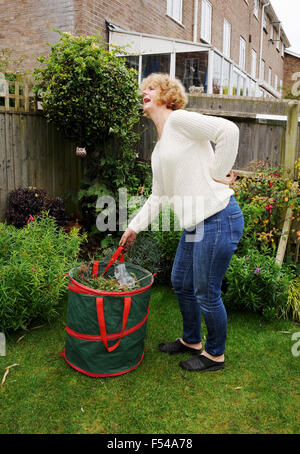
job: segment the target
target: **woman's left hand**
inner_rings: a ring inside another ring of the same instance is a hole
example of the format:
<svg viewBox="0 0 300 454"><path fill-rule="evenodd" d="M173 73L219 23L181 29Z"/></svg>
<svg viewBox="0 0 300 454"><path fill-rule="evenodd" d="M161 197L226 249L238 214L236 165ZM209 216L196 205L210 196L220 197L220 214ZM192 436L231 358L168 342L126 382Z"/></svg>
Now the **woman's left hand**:
<svg viewBox="0 0 300 454"><path fill-rule="evenodd" d="M224 184L229 185L229 186L234 183L237 177L237 173L232 170L230 170L230 171L227 175L224 180L218 180L214 179L214 181Z"/></svg>

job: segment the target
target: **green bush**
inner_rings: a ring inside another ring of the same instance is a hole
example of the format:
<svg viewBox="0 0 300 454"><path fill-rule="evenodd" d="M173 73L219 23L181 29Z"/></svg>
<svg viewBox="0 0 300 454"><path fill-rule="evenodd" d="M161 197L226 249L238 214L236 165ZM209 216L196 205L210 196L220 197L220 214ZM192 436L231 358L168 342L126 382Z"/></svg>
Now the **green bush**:
<svg viewBox="0 0 300 454"><path fill-rule="evenodd" d="M155 281L162 283L170 283L170 279L173 263L178 245L182 232L178 226L178 221L167 203L160 212L158 217L148 226L148 230L139 233L129 253L131 261L151 271L159 273ZM144 194L147 198L151 193L151 185L144 184L142 188ZM132 212L129 208L129 216L132 216ZM163 229L169 227L166 231Z"/></svg>
<svg viewBox="0 0 300 454"><path fill-rule="evenodd" d="M96 202L99 197L105 195L114 197L117 201L119 188L139 186L138 175L141 166L137 162L135 145L140 136L135 127L140 118L141 101L138 86L136 70L128 68L125 58L118 55L127 53L122 48L103 42L101 36L73 36L69 33L58 31L60 39L56 44L52 45L49 54L38 59L41 65L33 71L36 82L34 89L37 96L42 98L43 113L48 121L54 123L63 134L76 142L76 146L86 148L86 157L83 162L84 174L76 200L82 215L84 228L92 236L96 235L103 239L104 234L95 229L97 215Z"/></svg>
<svg viewBox="0 0 300 454"><path fill-rule="evenodd" d="M155 239L159 246L164 265L164 274L169 281L175 256L182 232L179 228L178 220L167 204L160 213L159 218L159 230L153 232L154 239ZM170 229L166 230L163 229L163 219L169 219L163 216L169 216L170 225Z"/></svg>
<svg viewBox="0 0 300 454"><path fill-rule="evenodd" d="M121 48L107 49L107 43L103 42L101 36L73 36L67 32L56 31L60 34L60 40L52 46L49 55L37 58L42 65L35 69L33 73L37 83L34 89L37 94L42 96L44 114L48 120L52 122L68 137L78 141L78 145L83 147L97 144L110 134L125 137L131 130L139 118L138 101L138 87L135 70L127 68L124 58L119 58L117 54Z"/></svg>
<svg viewBox="0 0 300 454"><path fill-rule="evenodd" d="M0 331L6 332L11 330L24 329L35 319L50 321L55 318L61 296L66 293L68 280L63 274L68 272L74 265L84 236L80 236L78 230L74 229L68 234L55 225L55 220L44 214L21 229L4 223L0 223Z"/></svg>
<svg viewBox="0 0 300 454"><path fill-rule="evenodd" d="M237 254L242 255L247 254L248 249L256 248L262 252L267 251L269 255L275 256L278 247L283 224L287 208L290 207L293 211L295 220L299 219L300 207L299 184L284 177L281 170L277 168L263 168L261 164L261 167L254 168L255 172L252 176L246 177L238 178L233 186L236 198L243 212L245 222L243 235L239 244Z"/></svg>
<svg viewBox="0 0 300 454"><path fill-rule="evenodd" d="M125 253L125 260L140 266L148 270L153 273L158 273L155 279L156 282L162 282L164 279L161 277L165 275L165 264L163 259L161 250L158 243L155 238L152 232L142 232L137 236L135 241L133 245L129 251Z"/></svg>
<svg viewBox="0 0 300 454"><path fill-rule="evenodd" d="M248 251L247 256L242 256L234 255L231 261L225 276L226 286L226 292L223 296L224 304L230 309L245 310L245 309L262 314L267 319L287 317L287 305L289 294L289 288L290 284L295 278L293 267L285 264L281 267L275 263L274 257L265 255L254 249Z"/></svg>

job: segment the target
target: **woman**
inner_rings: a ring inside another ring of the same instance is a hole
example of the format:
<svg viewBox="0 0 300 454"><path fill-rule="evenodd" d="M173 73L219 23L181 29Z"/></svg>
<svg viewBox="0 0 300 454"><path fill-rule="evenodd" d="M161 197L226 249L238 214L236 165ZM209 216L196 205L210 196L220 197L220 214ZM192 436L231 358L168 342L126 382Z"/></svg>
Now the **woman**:
<svg viewBox="0 0 300 454"><path fill-rule="evenodd" d="M181 368L192 371L211 371L224 368L225 362L224 354L227 329L227 316L221 297L221 287L223 278L243 231L243 214L233 196L234 192L229 186L236 178L232 169L238 151L239 129L235 124L225 119L183 110L188 101L184 88L180 81L165 74L151 74L142 82L143 104L144 113L152 119L157 129L158 141L152 154L152 169L153 175L152 194L139 212L130 223L120 241L120 245L126 248L131 246L139 232L146 229L152 220L157 217L162 205L162 198L167 197L173 210L177 217L183 230L174 261L171 277L173 287L177 296L183 320L183 336L172 342L167 342L159 345L160 351L171 354L190 352L193 357L179 363ZM207 328L207 337L204 350L202 349L201 332L201 312ZM214 152L210 141L216 144Z"/></svg>

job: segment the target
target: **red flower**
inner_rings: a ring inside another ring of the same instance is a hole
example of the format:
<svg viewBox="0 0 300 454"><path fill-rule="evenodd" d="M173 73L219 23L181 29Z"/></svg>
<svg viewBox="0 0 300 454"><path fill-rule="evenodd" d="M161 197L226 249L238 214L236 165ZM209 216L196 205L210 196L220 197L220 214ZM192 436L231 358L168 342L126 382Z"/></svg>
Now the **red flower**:
<svg viewBox="0 0 300 454"><path fill-rule="evenodd" d="M36 221L35 220L32 215L30 215L27 221L27 224L32 221Z"/></svg>
<svg viewBox="0 0 300 454"><path fill-rule="evenodd" d="M264 207L266 212L267 211L268 211L269 209L270 213L273 208L273 206L272 205L269 205Z"/></svg>

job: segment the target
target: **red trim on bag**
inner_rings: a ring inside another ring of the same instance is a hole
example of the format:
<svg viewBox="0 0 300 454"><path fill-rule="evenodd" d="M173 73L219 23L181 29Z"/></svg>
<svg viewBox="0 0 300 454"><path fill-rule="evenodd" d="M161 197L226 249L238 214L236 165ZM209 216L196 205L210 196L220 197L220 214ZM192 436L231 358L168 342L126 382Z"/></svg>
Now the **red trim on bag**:
<svg viewBox="0 0 300 454"><path fill-rule="evenodd" d="M122 338L132 333L140 328L146 321L149 315L149 309L148 307L148 312L144 318L140 323L129 329L124 331L125 332L109 334L106 336L107 340L111 340L119 338ZM66 332L71 336L77 338L81 340L94 341L102 341L103 339L101 335L91 335L79 333L73 330L66 325L65 328Z"/></svg>
<svg viewBox="0 0 300 454"><path fill-rule="evenodd" d="M119 261L122 262L124 262L124 247L120 246L115 252L108 263L103 273L102 274L103 277L107 271L118 258L121 253L122 253L122 255Z"/></svg>
<svg viewBox="0 0 300 454"><path fill-rule="evenodd" d="M64 357L65 361L73 368L79 372L91 377L111 377L121 375L129 372L136 368L142 361L144 357L145 350L143 351L142 356L138 363L136 365L129 369L125 371L109 374L89 373L91 372L84 371L83 369L79 368L71 363L66 357L65 350L59 354Z"/></svg>
<svg viewBox="0 0 300 454"><path fill-rule="evenodd" d="M92 278L95 279L96 279L98 275L99 261L94 261L93 263L92 274Z"/></svg>
<svg viewBox="0 0 300 454"><path fill-rule="evenodd" d="M103 291L90 288L78 282L74 279L68 274L64 275L68 276L72 284L72 286L69 282L68 286L69 290L75 293L81 294L111 296L123 296L123 297L141 293L151 287L154 281L154 276L158 273L154 273L152 276L152 282L148 285L139 289L134 290L125 292L123 291ZM111 266L118 258L122 252L121 258L119 260L120 262L124 262L124 247L120 246L115 252L108 263L102 275L103 277L106 272ZM95 261L93 264L92 276L96 278L96 269L98 274L99 261Z"/></svg>
<svg viewBox="0 0 300 454"><path fill-rule="evenodd" d="M103 297L97 297L96 300L96 308L98 321L99 325L100 333L102 337L102 341L108 352L115 350L119 345L121 341L122 335L124 333L128 318L130 310L131 302L131 297L124 297L124 307L122 321L122 331L120 334L119 340L112 346L109 347L107 342L108 338L105 321L103 303Z"/></svg>
<svg viewBox="0 0 300 454"><path fill-rule="evenodd" d="M126 292L122 291L118 292L119 291L103 291L94 289L87 287L82 284L79 283L69 276L69 278L71 281L73 285L69 284L68 285L69 290L75 293L82 294L94 295L113 296L128 296L141 293L143 292L152 286L154 281L153 281L148 285L145 287L130 291Z"/></svg>

